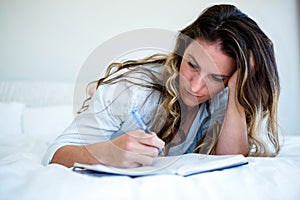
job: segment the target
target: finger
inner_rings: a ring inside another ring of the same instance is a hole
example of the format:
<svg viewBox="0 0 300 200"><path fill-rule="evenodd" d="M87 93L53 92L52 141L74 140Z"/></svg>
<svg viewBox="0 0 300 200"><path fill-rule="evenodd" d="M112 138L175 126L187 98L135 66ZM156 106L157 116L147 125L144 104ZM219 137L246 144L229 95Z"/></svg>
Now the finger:
<svg viewBox="0 0 300 200"><path fill-rule="evenodd" d="M158 148L150 146L144 145L143 144L143 148L140 150L140 154L148 156L153 158L158 156L159 153Z"/></svg>
<svg viewBox="0 0 300 200"><path fill-rule="evenodd" d="M139 142L142 144L153 147L160 149L158 148L163 148L165 144L164 141L157 137L158 136L154 133L155 134L151 134L150 137L141 138L140 137Z"/></svg>
<svg viewBox="0 0 300 200"><path fill-rule="evenodd" d="M133 138L140 142L141 143L145 145L152 146L158 148L163 148L165 144L163 140L162 140L158 137L157 137L156 133L153 132L150 134L147 133L142 130L137 130L133 131L127 132L127 135L133 139Z"/></svg>
<svg viewBox="0 0 300 200"><path fill-rule="evenodd" d="M145 133L144 131L140 130L134 130L136 131L131 131L126 134L130 137L130 142L127 141L126 146L124 149L130 151L141 154L147 155L153 157L154 157L158 156L159 152L158 149L159 149L163 148L165 143L161 139L157 137L156 133L152 132L152 134Z"/></svg>
<svg viewBox="0 0 300 200"><path fill-rule="evenodd" d="M137 154L133 155L132 153L133 158L132 156L131 160L135 162L131 164L133 165L144 166L148 166L152 164L153 162L153 157L150 157L146 155L141 154Z"/></svg>
<svg viewBox="0 0 300 200"><path fill-rule="evenodd" d="M132 144L130 148L131 149L126 149L126 151L131 152L134 154L140 154L152 157L156 157L158 156L158 152L157 147L150 146L139 142L135 142L137 143Z"/></svg>
<svg viewBox="0 0 300 200"><path fill-rule="evenodd" d="M157 151L155 148L140 144L141 143L136 142L135 144L131 144L131 145L130 149L125 149L118 147L114 145L116 156L117 157L113 156L109 159L113 159L113 163L110 163L111 166L121 167L123 168L134 167L138 167L144 165L148 165L152 163L152 159L157 156Z"/></svg>

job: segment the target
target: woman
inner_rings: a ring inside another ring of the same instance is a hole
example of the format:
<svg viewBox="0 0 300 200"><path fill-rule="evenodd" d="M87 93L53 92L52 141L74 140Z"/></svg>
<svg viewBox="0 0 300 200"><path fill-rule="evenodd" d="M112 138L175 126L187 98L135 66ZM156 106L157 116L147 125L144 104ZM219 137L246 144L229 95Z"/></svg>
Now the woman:
<svg viewBox="0 0 300 200"><path fill-rule="evenodd" d="M168 156L194 152L219 155L224 154L239 154L255 156L274 156L278 154L280 148L278 140L277 106L280 89L279 81L272 43L255 22L232 5L216 5L205 10L191 25L180 31L174 51L168 55L155 55L142 60L111 64L108 68L105 76L97 82L97 90L87 105L83 106L83 112L76 116L73 122L49 149L44 158L44 163L57 163L67 166L72 166L74 162L90 164L98 163L118 167L134 167L144 165L150 165L158 153L158 149L164 147L164 154ZM139 128L130 113L132 109L139 110L144 120L154 134L147 134Z"/></svg>

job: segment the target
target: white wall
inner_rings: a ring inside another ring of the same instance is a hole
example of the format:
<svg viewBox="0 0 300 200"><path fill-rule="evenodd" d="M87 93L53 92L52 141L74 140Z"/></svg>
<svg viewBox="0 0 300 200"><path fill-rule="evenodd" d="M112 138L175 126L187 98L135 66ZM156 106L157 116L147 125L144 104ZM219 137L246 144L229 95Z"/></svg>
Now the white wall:
<svg viewBox="0 0 300 200"><path fill-rule="evenodd" d="M147 1L139 0L113 0L107 1L87 0L83 1L75 0L0 0L0 80L26 80L30 81L37 80L70 82L74 82L81 67L93 50L105 41L118 34L135 29L146 28L162 28L176 31L184 27L196 18L206 6L216 3L231 3L236 5L256 21L274 42L282 85L282 95L280 101L280 122L287 134L300 134L298 127L300 120L299 114L300 106L299 34L299 17L297 8L297 0L254 0L250 1L242 0L221 1L201 0L191 0L187 1L177 0L168 1L156 0Z"/></svg>

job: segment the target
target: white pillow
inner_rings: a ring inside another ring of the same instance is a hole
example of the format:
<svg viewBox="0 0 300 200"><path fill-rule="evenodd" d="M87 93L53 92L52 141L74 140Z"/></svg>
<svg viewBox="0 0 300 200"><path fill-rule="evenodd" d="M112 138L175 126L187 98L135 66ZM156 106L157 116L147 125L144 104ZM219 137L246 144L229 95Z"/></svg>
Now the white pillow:
<svg viewBox="0 0 300 200"><path fill-rule="evenodd" d="M73 118L73 111L72 106L63 105L61 106L35 107L26 107L24 111L23 119L23 130L24 134L41 140L47 143L47 144L51 144L55 138L61 134L64 130L71 122Z"/></svg>
<svg viewBox="0 0 300 200"><path fill-rule="evenodd" d="M0 134L7 135L18 135L22 134L22 122L21 124L23 111L25 107L25 105L24 104L15 102L6 103L0 102Z"/></svg>

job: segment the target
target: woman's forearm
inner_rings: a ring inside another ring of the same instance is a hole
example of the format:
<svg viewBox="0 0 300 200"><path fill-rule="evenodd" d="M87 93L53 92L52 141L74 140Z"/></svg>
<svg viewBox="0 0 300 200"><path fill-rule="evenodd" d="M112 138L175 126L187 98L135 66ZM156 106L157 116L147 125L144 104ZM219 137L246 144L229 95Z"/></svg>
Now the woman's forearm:
<svg viewBox="0 0 300 200"><path fill-rule="evenodd" d="M228 104L223 123L220 133L218 141L216 147L216 154L239 154L248 155L249 151L248 137L247 132L247 128L245 112L244 108L237 102L235 102L235 98L234 89L230 90L229 88L229 95Z"/></svg>
<svg viewBox="0 0 300 200"><path fill-rule="evenodd" d="M100 162L92 156L92 155L85 146L80 146L68 145L60 148L56 151L51 161L51 163L55 163L63 165L67 167L71 167L73 166L75 162L89 164L95 164Z"/></svg>
<svg viewBox="0 0 300 200"><path fill-rule="evenodd" d="M100 164L123 168L134 167L149 165L152 163L154 158L158 156L158 148L163 148L164 142L154 134L148 134L141 130L133 130L135 131L130 131L114 139L95 143L84 146L78 146L70 145L59 148L54 155L51 163L57 163L68 167L72 167L75 162L86 164Z"/></svg>

